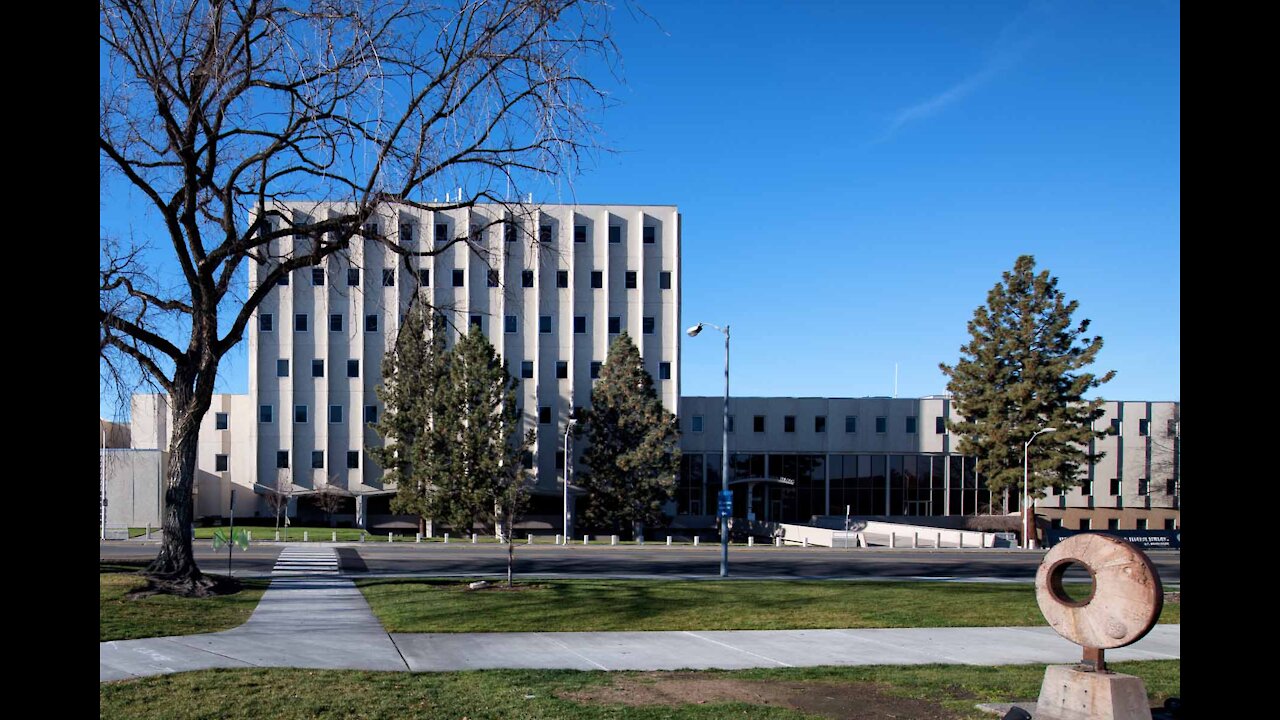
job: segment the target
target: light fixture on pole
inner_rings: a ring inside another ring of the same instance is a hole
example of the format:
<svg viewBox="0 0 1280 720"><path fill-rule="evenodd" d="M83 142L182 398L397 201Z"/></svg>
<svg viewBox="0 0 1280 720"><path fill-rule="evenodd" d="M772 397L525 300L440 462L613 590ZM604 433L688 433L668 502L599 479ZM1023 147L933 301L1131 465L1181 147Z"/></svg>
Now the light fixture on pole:
<svg viewBox="0 0 1280 720"><path fill-rule="evenodd" d="M728 450L729 394L729 354L730 330L729 326L720 327L714 324L701 322L687 330L689 337L696 337L701 331L704 325L708 325L722 332L725 337L725 387L722 428L722 468L721 475L722 485L718 507L718 514L720 518L721 551L720 577L728 577L728 522L731 515L731 495L727 487L728 465L729 461Z"/></svg>
<svg viewBox="0 0 1280 720"><path fill-rule="evenodd" d="M1028 456L1030 444L1041 434L1057 431L1055 427L1047 427L1036 432L1024 445L1024 483L1022 503L1023 521L1023 543L1024 549L1031 549L1031 520L1033 516L1029 513L1028 468Z"/></svg>
<svg viewBox="0 0 1280 720"><path fill-rule="evenodd" d="M567 548L570 544L569 512L568 505L570 462L569 442L571 430L577 419L570 415L566 426L564 444L564 477L563 500L563 534L564 544Z"/></svg>

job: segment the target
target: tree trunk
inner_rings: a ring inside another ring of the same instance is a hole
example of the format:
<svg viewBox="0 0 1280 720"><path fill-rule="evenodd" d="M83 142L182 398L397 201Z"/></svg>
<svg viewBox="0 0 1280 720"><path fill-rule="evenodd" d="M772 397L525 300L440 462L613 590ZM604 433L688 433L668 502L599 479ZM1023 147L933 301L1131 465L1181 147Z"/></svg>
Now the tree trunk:
<svg viewBox="0 0 1280 720"><path fill-rule="evenodd" d="M162 546L159 554L146 569L145 573L162 591L183 596L203 596L209 594L214 585L213 579L205 576L195 564L192 549L193 502L192 495L197 456L199 426L208 402L202 409L199 399L190 393L176 393L170 399L174 423L169 448L169 458L166 474L165 502L162 523ZM175 386L182 387L184 383L178 382Z"/></svg>

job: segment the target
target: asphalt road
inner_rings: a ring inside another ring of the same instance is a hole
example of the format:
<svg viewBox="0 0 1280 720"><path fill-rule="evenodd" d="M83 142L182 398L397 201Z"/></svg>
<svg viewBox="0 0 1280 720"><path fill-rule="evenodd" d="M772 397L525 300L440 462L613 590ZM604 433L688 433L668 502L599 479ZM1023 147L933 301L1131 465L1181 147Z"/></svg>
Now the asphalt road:
<svg viewBox="0 0 1280 720"><path fill-rule="evenodd" d="M776 547L731 548L728 555L731 577L843 578L864 579L920 578L1033 581L1044 552L1032 551L984 550L952 551ZM720 546L670 547L659 544L643 547L516 545L516 572L525 574L642 575L677 578L719 576ZM396 574L480 575L506 573L506 546L462 543L441 544L385 543L370 542L338 545L344 573L377 575ZM282 546L264 542L234 553L232 567L235 572L269 574ZM143 561L153 559L160 544L134 541L100 541L100 558L104 561ZM1180 552L1156 551L1149 554L1164 583L1180 583ZM213 552L208 541L196 541L195 556L201 567L213 572L225 572L227 551Z"/></svg>

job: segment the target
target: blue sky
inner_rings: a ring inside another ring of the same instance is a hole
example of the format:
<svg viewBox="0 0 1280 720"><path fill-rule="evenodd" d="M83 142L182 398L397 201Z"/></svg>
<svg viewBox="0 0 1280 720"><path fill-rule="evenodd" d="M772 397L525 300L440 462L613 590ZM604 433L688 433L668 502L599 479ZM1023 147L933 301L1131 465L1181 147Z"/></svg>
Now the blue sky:
<svg viewBox="0 0 1280 720"><path fill-rule="evenodd" d="M942 393L946 385L937 363L957 361L973 311L1019 254L1034 254L1039 268L1050 270L1105 344L1094 370L1118 372L1097 394L1121 400L1180 400L1180 8L1168 2L648 2L643 6L658 23L620 8L614 18L625 84L614 88L617 104L602 116L603 144L616 150L538 201L677 204L683 216L683 324L701 321L732 325L734 395L852 396L893 394L896 363L900 397ZM722 394L723 346L716 333L683 342L682 394ZM224 362L219 391L247 392L246 350L243 345Z"/></svg>

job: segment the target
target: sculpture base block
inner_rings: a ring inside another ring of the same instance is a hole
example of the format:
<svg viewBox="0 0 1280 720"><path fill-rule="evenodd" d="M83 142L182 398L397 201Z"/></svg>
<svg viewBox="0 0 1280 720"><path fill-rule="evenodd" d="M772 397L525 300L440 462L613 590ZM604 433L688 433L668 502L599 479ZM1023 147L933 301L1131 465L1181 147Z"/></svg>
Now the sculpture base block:
<svg viewBox="0 0 1280 720"><path fill-rule="evenodd" d="M1139 677L1115 673L1082 671L1076 666L1057 665L1047 667L1034 716L1035 720L1152 720L1144 683Z"/></svg>

